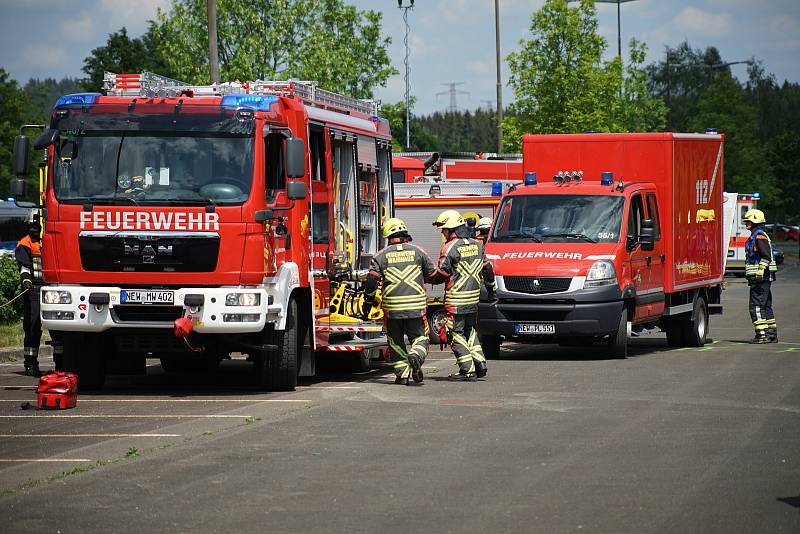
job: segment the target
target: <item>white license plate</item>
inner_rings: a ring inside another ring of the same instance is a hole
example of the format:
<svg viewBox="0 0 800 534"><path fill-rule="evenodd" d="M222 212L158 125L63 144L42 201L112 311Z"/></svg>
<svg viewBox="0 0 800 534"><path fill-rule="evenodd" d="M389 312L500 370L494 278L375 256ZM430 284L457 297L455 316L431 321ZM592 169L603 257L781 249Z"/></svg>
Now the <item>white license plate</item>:
<svg viewBox="0 0 800 534"><path fill-rule="evenodd" d="M515 334L555 334L555 324L549 323L517 323L515 326Z"/></svg>
<svg viewBox="0 0 800 534"><path fill-rule="evenodd" d="M120 300L122 304L174 304L174 291L137 290L121 290Z"/></svg>

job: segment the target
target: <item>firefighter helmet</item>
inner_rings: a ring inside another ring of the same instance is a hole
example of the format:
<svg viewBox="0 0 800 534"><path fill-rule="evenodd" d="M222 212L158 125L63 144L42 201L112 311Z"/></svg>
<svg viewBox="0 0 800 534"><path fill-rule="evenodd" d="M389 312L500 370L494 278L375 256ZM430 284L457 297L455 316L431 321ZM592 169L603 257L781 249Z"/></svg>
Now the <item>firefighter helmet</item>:
<svg viewBox="0 0 800 534"><path fill-rule="evenodd" d="M464 225L465 221L456 210L446 210L437 217L433 224L435 226L442 229L454 229Z"/></svg>
<svg viewBox="0 0 800 534"><path fill-rule="evenodd" d="M387 238L395 234L403 232L407 232L407 227L404 221L398 218L390 218L383 223L382 232L383 237Z"/></svg>
<svg viewBox="0 0 800 534"><path fill-rule="evenodd" d="M766 220L763 211L756 209L750 209L744 214L743 220L750 222L754 224L761 224L766 223Z"/></svg>
<svg viewBox="0 0 800 534"><path fill-rule="evenodd" d="M492 222L492 219L488 217L484 217L480 218L477 225L477 229L480 230L489 230L491 226Z"/></svg>

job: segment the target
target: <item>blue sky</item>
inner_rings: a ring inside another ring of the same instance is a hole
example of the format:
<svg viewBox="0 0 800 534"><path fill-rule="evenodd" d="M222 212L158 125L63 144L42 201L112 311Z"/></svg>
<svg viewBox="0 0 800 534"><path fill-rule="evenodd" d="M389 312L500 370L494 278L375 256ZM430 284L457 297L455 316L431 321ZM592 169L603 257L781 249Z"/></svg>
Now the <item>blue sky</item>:
<svg viewBox="0 0 800 534"><path fill-rule="evenodd" d="M675 45L686 39L695 47L717 46L727 62L757 57L780 80L800 81L800 0L638 0L622 5L623 46L633 35L649 46L649 61L661 57L666 45ZM105 44L108 34L126 25L131 35L138 36L146 29L146 21L155 17L156 8L168 6L170 0L0 0L0 65L22 83L31 77L81 76L83 60L93 48ZM445 109L449 104L449 96L436 94L447 90L446 82L466 82L457 88L470 94L458 96L458 107L470 109L495 104L494 0L416 0L414 10L410 13L411 73L412 93L419 99L415 112L424 114ZM403 22L396 0L350 0L360 8L378 10L384 14L384 31L394 39L390 51L393 64L402 73L377 91L377 96L388 103L403 99ZM519 40L529 36L530 14L542 4L542 0L500 0L501 51L504 57L518 46ZM616 54L616 5L598 4L600 31L609 43L608 55ZM746 76L745 66L734 66L734 73L742 79ZM508 104L513 94L505 86L503 100ZM508 71L504 64L502 80L507 81Z"/></svg>

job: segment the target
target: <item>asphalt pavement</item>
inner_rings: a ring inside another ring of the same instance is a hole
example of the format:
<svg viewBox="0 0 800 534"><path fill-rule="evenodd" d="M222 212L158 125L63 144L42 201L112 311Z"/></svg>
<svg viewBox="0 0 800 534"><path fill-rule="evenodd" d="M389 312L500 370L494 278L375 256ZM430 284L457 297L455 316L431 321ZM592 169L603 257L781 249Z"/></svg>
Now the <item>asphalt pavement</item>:
<svg viewBox="0 0 800 534"><path fill-rule="evenodd" d="M712 317L711 342L701 349L669 349L662 333L632 339L631 355L626 360L607 360L600 348L504 345L502 360L490 362L488 377L475 383L450 382L446 377L455 367L450 353L433 351L425 366L426 380L422 386L394 386L390 368L384 364L365 374L351 374L332 362L292 393L259 393L250 384L251 363L238 359L224 362L217 377L210 379L165 376L154 359L144 377L114 377L100 394L80 394L77 408L60 412L21 409L25 402L34 403L34 379L21 375L22 363L0 363L0 523L4 532L545 532L676 532L800 532L800 269L795 265L783 269L773 291L782 342L758 347L745 343L752 335L743 280L730 278L724 296L725 314Z"/></svg>

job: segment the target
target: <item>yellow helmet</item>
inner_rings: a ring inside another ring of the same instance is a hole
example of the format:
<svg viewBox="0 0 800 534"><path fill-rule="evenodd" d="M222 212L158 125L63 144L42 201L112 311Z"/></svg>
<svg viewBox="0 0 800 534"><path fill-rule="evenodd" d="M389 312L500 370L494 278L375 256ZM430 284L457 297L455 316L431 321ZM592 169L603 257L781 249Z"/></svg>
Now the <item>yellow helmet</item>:
<svg viewBox="0 0 800 534"><path fill-rule="evenodd" d="M456 210L446 210L437 217L433 224L435 226L442 229L453 229L461 226L465 224L464 220Z"/></svg>
<svg viewBox="0 0 800 534"><path fill-rule="evenodd" d="M394 234L402 232L407 232L407 227L403 220L396 218L390 218L383 222L382 233L383 238L387 238Z"/></svg>
<svg viewBox="0 0 800 534"><path fill-rule="evenodd" d="M743 218L744 221L748 221L754 224L761 224L766 223L766 220L764 214L761 210L755 209L749 209L745 214Z"/></svg>

